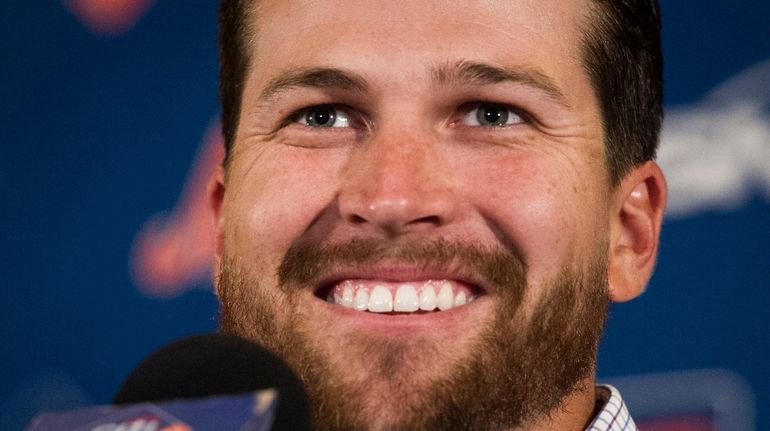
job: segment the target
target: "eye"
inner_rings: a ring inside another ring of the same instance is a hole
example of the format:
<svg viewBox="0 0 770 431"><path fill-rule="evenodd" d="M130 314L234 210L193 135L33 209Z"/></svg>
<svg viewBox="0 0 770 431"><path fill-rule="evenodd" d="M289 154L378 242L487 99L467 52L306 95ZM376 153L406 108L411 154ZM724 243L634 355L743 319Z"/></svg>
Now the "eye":
<svg viewBox="0 0 770 431"><path fill-rule="evenodd" d="M295 121L306 126L320 128L333 128L350 127L350 119L345 111L334 105L319 105L306 108L298 112Z"/></svg>
<svg viewBox="0 0 770 431"><path fill-rule="evenodd" d="M498 127L523 123L524 119L510 106L502 104L482 102L473 105L463 117L462 122L464 125L473 126Z"/></svg>

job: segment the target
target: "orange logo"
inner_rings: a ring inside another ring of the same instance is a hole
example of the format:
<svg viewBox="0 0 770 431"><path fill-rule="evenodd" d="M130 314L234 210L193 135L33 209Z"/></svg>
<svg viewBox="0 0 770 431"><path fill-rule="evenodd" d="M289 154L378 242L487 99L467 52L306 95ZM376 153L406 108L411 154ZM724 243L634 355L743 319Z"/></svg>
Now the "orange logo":
<svg viewBox="0 0 770 431"><path fill-rule="evenodd" d="M179 198L173 210L167 214L158 214L150 218L137 234L132 251L132 273L139 289L150 296L159 297L173 297L187 289L210 279L213 251L213 234L211 217L208 210L207 193L207 186L214 169L223 161L224 151L219 124L210 127L199 149L195 160Z"/></svg>
<svg viewBox="0 0 770 431"><path fill-rule="evenodd" d="M115 35L127 31L138 21L152 4L154 0L62 0L63 4L84 24L91 30L96 33L108 35Z"/></svg>

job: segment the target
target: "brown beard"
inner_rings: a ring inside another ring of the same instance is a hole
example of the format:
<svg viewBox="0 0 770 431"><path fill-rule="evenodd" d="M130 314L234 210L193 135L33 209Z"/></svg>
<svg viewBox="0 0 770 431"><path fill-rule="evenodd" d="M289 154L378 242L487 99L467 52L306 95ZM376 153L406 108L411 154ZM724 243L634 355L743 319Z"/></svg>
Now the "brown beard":
<svg viewBox="0 0 770 431"><path fill-rule="evenodd" d="M222 331L237 334L261 343L283 358L295 369L306 386L313 406L314 426L319 430L395 429L404 430L497 430L524 426L556 410L567 396L581 389L579 383L593 374L597 348L607 314L607 268L604 244L597 244L595 256L564 266L552 284L536 287L544 292L528 313L521 306L526 289L526 267L515 251L492 249L444 241L412 242L398 245L372 240L354 240L346 244L323 245L296 243L290 248L278 270L279 289L263 289L239 260L225 255L217 286L221 304L220 327ZM453 266L480 274L492 287L497 301L494 318L485 324L466 355L458 360L441 365L450 369L423 386L415 386L403 372L418 350L421 358L442 357L434 346L383 339L372 339L365 334L349 337L344 342L362 358L367 358L368 372L389 382L377 388L379 404L388 410L366 408L363 395L373 391L368 381L352 381L340 378L332 363L315 342L320 336L311 329L312 325L297 312L295 291L309 286L334 265L365 265L383 260L415 264Z"/></svg>

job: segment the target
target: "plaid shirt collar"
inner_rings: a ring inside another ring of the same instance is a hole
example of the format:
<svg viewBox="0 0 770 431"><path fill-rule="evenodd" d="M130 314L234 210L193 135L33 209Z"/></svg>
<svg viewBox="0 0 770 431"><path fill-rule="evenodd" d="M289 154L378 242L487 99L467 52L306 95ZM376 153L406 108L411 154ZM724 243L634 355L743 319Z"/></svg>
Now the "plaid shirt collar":
<svg viewBox="0 0 770 431"><path fill-rule="evenodd" d="M612 386L608 385L601 385L596 387L597 397L597 403L602 405L601 409L589 426L587 427L586 431L638 431L618 390Z"/></svg>

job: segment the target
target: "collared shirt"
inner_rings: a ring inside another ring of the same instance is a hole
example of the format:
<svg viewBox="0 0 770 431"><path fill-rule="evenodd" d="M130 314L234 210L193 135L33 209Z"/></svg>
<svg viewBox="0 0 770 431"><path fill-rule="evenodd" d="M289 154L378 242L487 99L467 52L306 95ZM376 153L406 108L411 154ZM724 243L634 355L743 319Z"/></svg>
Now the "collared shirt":
<svg viewBox="0 0 770 431"><path fill-rule="evenodd" d="M597 400L597 404L602 405L600 410L586 430L587 431L638 431L618 390L612 386L608 385L596 386Z"/></svg>

